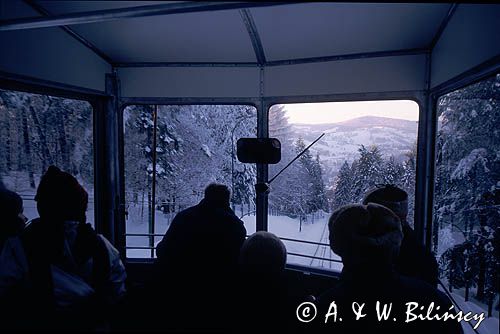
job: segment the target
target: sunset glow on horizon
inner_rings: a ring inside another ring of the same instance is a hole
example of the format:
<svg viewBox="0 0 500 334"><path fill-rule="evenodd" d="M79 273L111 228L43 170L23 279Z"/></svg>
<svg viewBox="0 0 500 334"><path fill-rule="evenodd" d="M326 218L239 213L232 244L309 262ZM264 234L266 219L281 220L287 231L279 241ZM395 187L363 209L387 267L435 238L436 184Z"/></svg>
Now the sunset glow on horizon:
<svg viewBox="0 0 500 334"><path fill-rule="evenodd" d="M414 121L418 121L419 117L419 106L415 101L407 100L388 100L384 101L369 101L337 102L305 103L284 104L285 108L287 112L288 120L291 124L314 124L335 123L365 116L371 116L384 117Z"/></svg>

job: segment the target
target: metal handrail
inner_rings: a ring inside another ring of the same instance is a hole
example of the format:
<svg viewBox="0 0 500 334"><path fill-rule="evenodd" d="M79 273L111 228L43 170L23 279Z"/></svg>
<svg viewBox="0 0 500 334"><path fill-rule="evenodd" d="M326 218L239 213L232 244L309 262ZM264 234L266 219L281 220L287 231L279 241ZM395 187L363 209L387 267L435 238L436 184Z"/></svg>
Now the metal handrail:
<svg viewBox="0 0 500 334"><path fill-rule="evenodd" d="M327 258L319 257L314 256L305 254L301 254L289 252L287 254L289 255L301 257L316 259L321 260L329 261L333 262L342 263L342 261L337 259L331 259Z"/></svg>
<svg viewBox="0 0 500 334"><path fill-rule="evenodd" d="M129 249L140 249L149 250L156 249L156 247L146 246L127 246L124 248Z"/></svg>
<svg viewBox="0 0 500 334"><path fill-rule="evenodd" d="M282 240L294 242L310 244L316 245L325 246L329 247L331 245L324 243L316 242L312 241L295 239L282 237L278 237ZM140 233L126 233L125 236L139 237L141 236L146 237L155 236L159 236L163 237L164 235L165 234L160 234Z"/></svg>
<svg viewBox="0 0 500 334"><path fill-rule="evenodd" d="M311 244L316 245L327 246L329 247L330 245L325 243L310 241L306 240L292 239L290 238L278 237L282 240L295 242Z"/></svg>
<svg viewBox="0 0 500 334"><path fill-rule="evenodd" d="M337 259L332 259L304 254L295 253L291 252L286 253L292 256L302 257L320 260L342 263L342 261ZM294 239L286 238L280 238L280 239L289 241L305 243L317 245L330 246L327 244L314 242L310 241L306 241ZM156 247L144 246L127 246L124 248L129 249L143 249L147 250L156 249ZM161 234L153 234L145 233L139 234L141 233L137 233L133 234L124 234L127 236L142 236L146 237L151 236L164 236Z"/></svg>

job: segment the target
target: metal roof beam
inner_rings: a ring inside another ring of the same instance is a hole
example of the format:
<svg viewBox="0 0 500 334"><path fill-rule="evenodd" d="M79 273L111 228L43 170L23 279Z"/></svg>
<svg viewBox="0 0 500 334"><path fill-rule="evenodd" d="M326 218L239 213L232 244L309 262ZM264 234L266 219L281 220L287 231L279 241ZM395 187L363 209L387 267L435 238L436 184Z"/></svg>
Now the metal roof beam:
<svg viewBox="0 0 500 334"><path fill-rule="evenodd" d="M130 62L122 63L118 62L113 64L114 67L119 68L129 68L168 67L257 67L260 65L255 62Z"/></svg>
<svg viewBox="0 0 500 334"><path fill-rule="evenodd" d="M269 61L262 64L255 62L214 62L210 63L206 62L140 62L118 63L114 63L113 66L118 68L151 67L257 67L262 66L267 67L289 65L293 65L325 62L347 60L373 58L382 57L401 56L428 54L430 50L426 49L404 49L402 50L384 51L330 56L283 60Z"/></svg>
<svg viewBox="0 0 500 334"><path fill-rule="evenodd" d="M442 34L446 28L453 15L455 12L458 5L457 3L453 3L450 7L445 17L441 23L429 46L428 48L432 51L432 50L435 46L439 40Z"/></svg>
<svg viewBox="0 0 500 334"><path fill-rule="evenodd" d="M292 65L324 62L337 61L359 59L371 58L384 57L399 56L414 55L424 54L429 51L426 49L405 49L401 50L396 50L373 52L361 53L338 55L319 57L304 58L296 59L284 60L270 61L265 64L265 66L275 66Z"/></svg>
<svg viewBox="0 0 500 334"><path fill-rule="evenodd" d="M264 50L254 21L249 9L241 9L240 12L241 16L246 27L253 46L257 61L261 65L265 65L266 61Z"/></svg>
<svg viewBox="0 0 500 334"><path fill-rule="evenodd" d="M0 31L6 31L62 26L102 22L128 18L133 18L164 15L184 13L225 10L258 7L263 7L294 4L287 2L200 2L191 1L187 2L183 2L153 5L131 7L83 12L64 14L41 18L40 17L6 20L0 23Z"/></svg>
<svg viewBox="0 0 500 334"><path fill-rule="evenodd" d="M104 60L109 64L112 64L113 60L89 41L85 38L76 32L72 29L66 26L60 26L60 28L86 47L92 51ZM48 17L52 16L50 12L49 12L44 8L32 0L25 0L23 1L43 16Z"/></svg>

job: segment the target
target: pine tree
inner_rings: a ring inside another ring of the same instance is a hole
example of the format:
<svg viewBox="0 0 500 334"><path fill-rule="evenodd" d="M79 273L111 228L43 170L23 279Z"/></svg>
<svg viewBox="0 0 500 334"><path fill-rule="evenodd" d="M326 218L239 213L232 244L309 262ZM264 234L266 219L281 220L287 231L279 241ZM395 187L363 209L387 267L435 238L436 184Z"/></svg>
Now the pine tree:
<svg viewBox="0 0 500 334"><path fill-rule="evenodd" d="M402 186L402 182L404 171L404 167L400 163L396 162L394 156L390 156L388 160L385 160L383 169L384 171L383 176L382 174L383 183L390 184L398 186Z"/></svg>
<svg viewBox="0 0 500 334"><path fill-rule="evenodd" d="M297 182L301 181L297 177L299 169L297 162L295 162L286 169L279 177L275 179L271 185L271 191L269 195L269 209L271 214L282 215L288 215L292 217L296 217L295 207L297 199L296 196L290 189L295 188L299 191ZM286 108L282 105L275 105L270 108L269 115L269 137L280 139L281 145L281 161L277 164L269 166L269 179L275 175L291 161L295 156L295 151L291 127L286 116Z"/></svg>
<svg viewBox="0 0 500 334"><path fill-rule="evenodd" d="M344 205L354 202L353 195L353 186L354 176L351 169L350 165L345 161L340 169L336 179L336 184L335 186L333 207L334 211Z"/></svg>
<svg viewBox="0 0 500 334"><path fill-rule="evenodd" d="M497 128L500 117L500 107L498 103L500 96L500 74L443 96L438 101L439 122L437 139L435 201L433 239L435 248L439 241L439 230L449 226L464 231L465 241L470 247L469 251L478 267L473 273L473 280L477 286L477 298L490 304L492 293L498 293L498 283L490 283L498 280L498 260L491 256L492 252L498 249L498 237L499 205L500 200L495 203L496 193L500 187L500 164L499 153L500 133ZM446 272L450 268L442 266L441 270Z"/></svg>
<svg viewBox="0 0 500 334"><path fill-rule="evenodd" d="M374 145L367 147L366 148L363 144L359 149L360 156L355 165L357 168L353 169L354 179L353 199L358 202L362 200L365 192L379 183L383 182L383 174L382 170L383 164L383 159L378 147Z"/></svg>

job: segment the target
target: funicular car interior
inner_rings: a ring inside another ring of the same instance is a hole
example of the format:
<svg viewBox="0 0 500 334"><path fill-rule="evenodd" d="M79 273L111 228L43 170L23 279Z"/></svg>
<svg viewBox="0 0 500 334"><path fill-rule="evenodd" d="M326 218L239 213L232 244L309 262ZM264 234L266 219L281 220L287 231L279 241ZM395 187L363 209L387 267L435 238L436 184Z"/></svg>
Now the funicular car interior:
<svg viewBox="0 0 500 334"><path fill-rule="evenodd" d="M151 272L155 245L163 234L154 228L154 218L148 217L151 228L138 232L128 231L127 179L127 135L124 131L129 106L153 106L228 105L251 106L255 111L256 138L270 138L270 107L282 104L333 102L410 100L418 103L418 120L414 200L414 229L419 239L431 250L435 241L435 179L437 172L438 101L442 96L498 75L500 64L500 6L496 4L433 3L331 3L117 1L82 1L0 0L0 89L84 101L91 105L92 133L90 137L93 193L93 219L96 230L106 236L121 253L131 282L141 284ZM322 291L336 279L339 271L289 262L288 275L295 275L312 294ZM254 204L255 231L268 230L270 209L268 193L256 191ZM270 165L259 163L255 168L253 183L265 183L271 178ZM231 134L234 164L237 137L234 122ZM133 233L147 242L131 244ZM500 93L497 85L492 97L497 102ZM302 255L309 259L322 256L315 253ZM164 212L171 209L158 202ZM498 292L491 301L494 308Z"/></svg>

